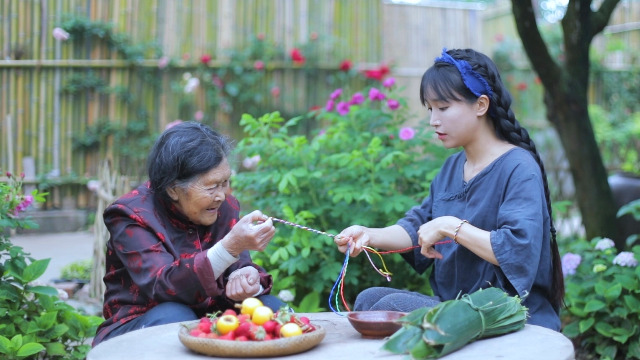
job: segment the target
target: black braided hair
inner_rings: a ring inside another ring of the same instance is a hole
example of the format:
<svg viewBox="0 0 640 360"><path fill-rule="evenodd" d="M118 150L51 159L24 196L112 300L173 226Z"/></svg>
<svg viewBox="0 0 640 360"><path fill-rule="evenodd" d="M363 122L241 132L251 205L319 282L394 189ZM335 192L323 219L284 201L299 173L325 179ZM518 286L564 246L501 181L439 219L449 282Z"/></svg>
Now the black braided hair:
<svg viewBox="0 0 640 360"><path fill-rule="evenodd" d="M528 132L517 120L511 107L512 101L511 95L503 84L498 70L495 64L488 56L471 49L453 49L446 52L453 58L459 60L464 60L470 64L473 70L482 76L488 83L492 90L488 114L493 123L496 134L498 138L529 151L539 165L541 171L550 222L553 274L552 292L551 297L558 308L563 304L565 289L560 256L557 243L556 232L553 222L550 194L545 168L534 142L530 137ZM463 82L460 73L456 67L444 62L437 62L424 73L421 84L420 99L423 105L427 105L427 98L435 98L441 100L450 100L465 101L471 103L476 101L478 97L471 92Z"/></svg>

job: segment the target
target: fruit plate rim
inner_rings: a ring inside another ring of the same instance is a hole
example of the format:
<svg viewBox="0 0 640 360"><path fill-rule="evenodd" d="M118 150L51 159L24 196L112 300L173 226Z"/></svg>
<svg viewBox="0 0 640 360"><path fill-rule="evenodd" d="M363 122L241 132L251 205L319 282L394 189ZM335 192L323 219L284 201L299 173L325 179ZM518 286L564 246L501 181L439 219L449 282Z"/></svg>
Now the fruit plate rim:
<svg viewBox="0 0 640 360"><path fill-rule="evenodd" d="M195 337L189 334L189 331L195 328L199 321L195 321L187 323L182 323L179 330L178 335L181 342L184 346L193 351L200 354L219 357L232 357L236 358L249 357L269 357L289 355L303 352L311 349L318 345L325 337L326 331L323 327L314 325L316 329L314 331L291 337L262 341L240 341L217 339Z"/></svg>

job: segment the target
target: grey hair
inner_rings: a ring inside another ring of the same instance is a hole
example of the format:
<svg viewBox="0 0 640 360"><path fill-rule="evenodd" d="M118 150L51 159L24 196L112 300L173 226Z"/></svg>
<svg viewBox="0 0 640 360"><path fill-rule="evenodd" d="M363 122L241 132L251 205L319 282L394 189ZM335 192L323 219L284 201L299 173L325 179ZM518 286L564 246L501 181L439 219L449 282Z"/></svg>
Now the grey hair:
<svg viewBox="0 0 640 360"><path fill-rule="evenodd" d="M186 187L194 181L199 175L203 174L220 165L229 155L233 147L231 139L215 131L206 125L193 121L178 124L164 131L156 141L148 156L147 163L148 174L152 190L156 195L164 199L169 199L166 189L172 186Z"/></svg>

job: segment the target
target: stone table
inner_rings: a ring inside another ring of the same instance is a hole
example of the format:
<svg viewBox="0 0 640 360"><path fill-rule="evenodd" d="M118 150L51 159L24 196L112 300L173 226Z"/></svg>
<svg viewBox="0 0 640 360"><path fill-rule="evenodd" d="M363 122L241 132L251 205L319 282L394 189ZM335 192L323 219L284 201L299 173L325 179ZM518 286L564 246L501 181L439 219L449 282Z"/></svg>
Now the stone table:
<svg viewBox="0 0 640 360"><path fill-rule="evenodd" d="M501 336L476 341L451 354L441 358L445 360L509 359L528 360L573 360L575 355L571 341L562 334L540 326L526 325L522 330ZM185 347L178 338L180 323L175 323L147 328L135 331L104 341L89 352L87 360L133 359L140 360L185 359L225 359L198 354ZM326 336L320 344L308 351L281 358L292 359L355 359L359 360L372 359L406 359L405 355L396 355L380 349L386 340L364 338L351 326L347 318L330 312L297 314L309 317L312 323L326 328Z"/></svg>

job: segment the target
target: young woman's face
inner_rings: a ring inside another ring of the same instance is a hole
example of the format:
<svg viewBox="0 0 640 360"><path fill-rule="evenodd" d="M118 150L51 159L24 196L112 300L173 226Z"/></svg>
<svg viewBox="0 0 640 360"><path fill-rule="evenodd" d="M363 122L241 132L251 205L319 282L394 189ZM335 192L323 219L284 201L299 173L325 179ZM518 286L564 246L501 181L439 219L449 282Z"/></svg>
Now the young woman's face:
<svg viewBox="0 0 640 360"><path fill-rule="evenodd" d="M174 202L179 210L194 224L207 226L212 224L217 220L219 208L225 200L230 191L230 184L231 170L226 158L219 165L208 172L201 175L192 183L186 188L176 186L168 189L167 192Z"/></svg>
<svg viewBox="0 0 640 360"><path fill-rule="evenodd" d="M479 117L477 102L469 103L465 101L451 100L429 100L427 103L430 114L430 125L433 127L438 138L446 148L454 148L468 145L474 139L474 135L477 134L478 127L482 123Z"/></svg>

